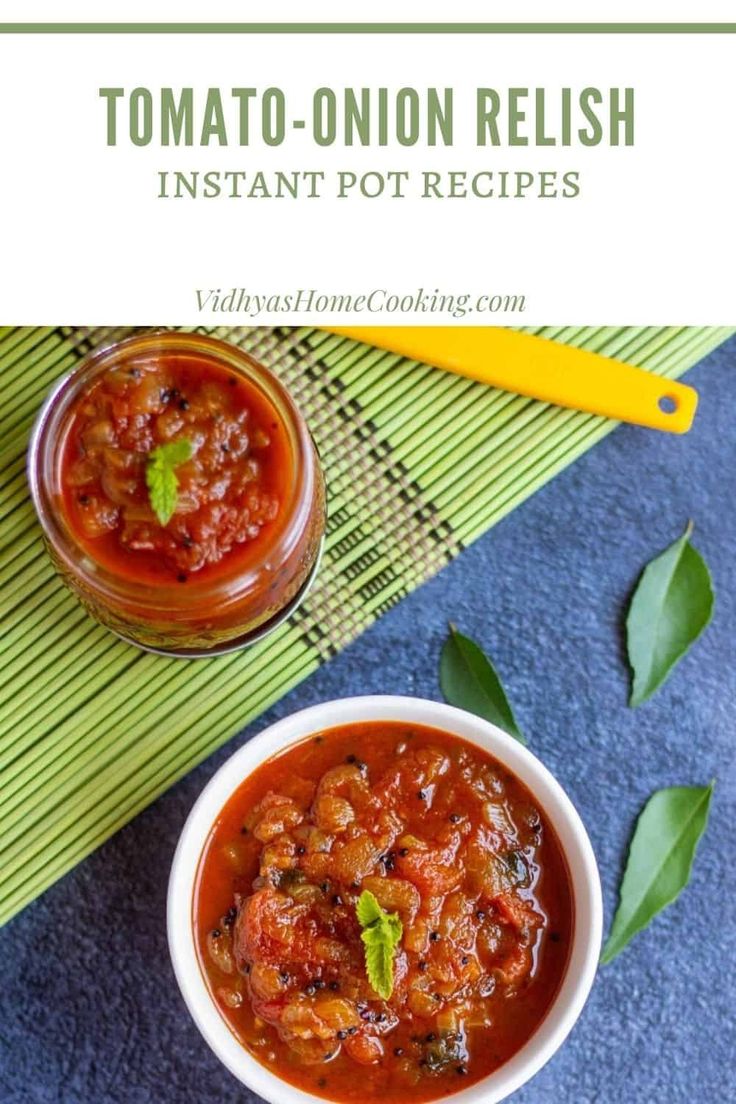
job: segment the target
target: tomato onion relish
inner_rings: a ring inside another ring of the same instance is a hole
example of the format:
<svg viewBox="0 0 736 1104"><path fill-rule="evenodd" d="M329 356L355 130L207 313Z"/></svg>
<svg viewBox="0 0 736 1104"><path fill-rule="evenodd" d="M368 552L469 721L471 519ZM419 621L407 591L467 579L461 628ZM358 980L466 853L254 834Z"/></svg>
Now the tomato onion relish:
<svg viewBox="0 0 736 1104"><path fill-rule="evenodd" d="M235 347L203 336L169 332L135 337L88 357L48 402L37 428L31 459L31 482L50 550L63 575L101 621L139 643L161 647L207 648L239 637L275 615L295 597L314 564L324 527L324 490L318 461L309 433L287 392L272 374ZM155 479L165 480L167 511L162 513ZM179 457L167 467L160 461L168 455Z"/></svg>
<svg viewBox="0 0 736 1104"><path fill-rule="evenodd" d="M338 727L304 740L260 766L231 796L210 833L199 865L192 915L201 967L213 1000L241 1044L276 1075L307 1091L334 1101L429 1101L456 1091L492 1073L524 1045L547 1013L564 977L573 931L572 891L566 862L548 819L522 783L484 750L442 731L398 722L371 722ZM390 994L378 995L369 982L356 904L367 890L387 914L399 916L401 936L393 954Z"/></svg>

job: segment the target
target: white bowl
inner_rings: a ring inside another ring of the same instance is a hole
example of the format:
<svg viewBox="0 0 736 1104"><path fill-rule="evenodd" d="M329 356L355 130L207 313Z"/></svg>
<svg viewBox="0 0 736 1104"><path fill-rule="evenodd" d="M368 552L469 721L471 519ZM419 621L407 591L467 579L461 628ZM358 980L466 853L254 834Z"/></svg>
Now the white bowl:
<svg viewBox="0 0 736 1104"><path fill-rule="evenodd" d="M212 825L234 790L264 761L302 738L332 727L364 721L395 721L441 728L485 749L515 774L533 794L554 828L568 863L574 896L574 926L571 952L563 982L545 1018L524 1046L495 1072L452 1096L453 1104L496 1104L529 1080L555 1054L579 1016L594 980L600 949L602 922L601 888L595 857L584 826L568 797L547 769L525 747L500 729L470 713L433 701L397 696L367 696L337 700L308 708L270 726L239 749L220 768L202 792L185 823L173 861L168 890L168 941L177 981L193 1019L210 1047L235 1077L272 1104L314 1104L315 1097L285 1082L255 1060L233 1035L209 994L199 965L192 922L194 884L200 857Z"/></svg>

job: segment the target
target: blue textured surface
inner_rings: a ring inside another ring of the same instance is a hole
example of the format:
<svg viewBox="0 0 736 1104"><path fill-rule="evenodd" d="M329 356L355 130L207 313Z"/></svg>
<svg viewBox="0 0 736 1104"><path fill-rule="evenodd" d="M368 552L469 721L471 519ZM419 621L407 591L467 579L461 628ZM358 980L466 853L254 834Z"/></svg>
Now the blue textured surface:
<svg viewBox="0 0 736 1104"><path fill-rule="evenodd" d="M497 527L343 653L187 778L0 932L0 1103L7 1104L194 1104L249 1101L249 1096L212 1056L183 1009L169 965L165 934L165 891L170 861L183 820L202 786L236 745L269 722L307 704L350 694L382 691L438 698L437 661L448 618L484 644L497 664L532 748L561 780L584 817L599 861L609 924L623 855L637 814L651 791L664 785L718 782L711 821L686 892L621 957L600 972L588 1005L566 1045L541 1073L514 1097L515 1104L671 1104L733 1100L733 1058L736 1053L734 878L736 689L736 511L734 507L736 460L736 339L688 375L701 392L701 406L693 433L680 439L624 426ZM717 590L715 621L664 688L639 710L629 711L621 628L625 601L644 563L679 534L690 516L696 524L694 541L711 565Z"/></svg>

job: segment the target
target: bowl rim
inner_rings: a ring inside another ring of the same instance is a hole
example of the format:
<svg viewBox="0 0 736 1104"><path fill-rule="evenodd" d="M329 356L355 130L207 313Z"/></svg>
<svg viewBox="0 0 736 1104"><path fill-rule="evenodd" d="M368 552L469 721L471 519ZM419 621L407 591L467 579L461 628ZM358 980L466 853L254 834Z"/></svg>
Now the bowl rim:
<svg viewBox="0 0 736 1104"><path fill-rule="evenodd" d="M570 872L574 901L573 939L565 975L548 1012L524 1046L497 1070L451 1096L455 1104L497 1104L533 1077L561 1046L581 1013L596 974L601 943L603 911L600 880L594 853L582 820L560 784L528 748L490 722L458 708L432 700L396 695L368 695L332 700L302 709L268 726L236 750L216 771L194 804L183 827L172 863L167 896L167 935L174 972L188 1011L210 1048L237 1079L271 1104L312 1104L322 1098L290 1085L258 1062L237 1040L209 994L199 965L192 921L194 887L202 850L214 822L232 793L259 765L288 746L308 736L349 723L369 721L399 721L443 729L485 749L517 775L541 805L557 835Z"/></svg>

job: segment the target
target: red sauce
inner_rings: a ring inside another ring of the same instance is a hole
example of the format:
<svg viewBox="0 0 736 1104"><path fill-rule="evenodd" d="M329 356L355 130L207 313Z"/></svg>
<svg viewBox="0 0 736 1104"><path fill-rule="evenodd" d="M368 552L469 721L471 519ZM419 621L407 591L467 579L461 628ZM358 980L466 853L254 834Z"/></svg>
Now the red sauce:
<svg viewBox="0 0 736 1104"><path fill-rule="evenodd" d="M167 332L141 334L89 354L49 397L39 417L29 450L29 480L47 546L58 572L94 617L121 635L144 646L180 654L206 654L248 642L256 630L265 630L299 600L315 571L325 527L325 488L318 455L303 418L279 379L237 347L203 335ZM145 475L154 450L185 440L190 457L173 467L177 483L173 514L162 521L152 507Z"/></svg>
<svg viewBox="0 0 736 1104"><path fill-rule="evenodd" d="M92 558L113 573L152 585L187 581L193 574L203 583L256 561L289 493L292 464L287 436L277 411L260 390L215 361L164 353L154 359L141 357L104 371L77 397L67 424L62 463L63 503L68 522L78 541ZM153 448L184 437L194 449L191 459L175 468L179 484L175 514L166 525L161 525L151 507L145 477L147 459Z"/></svg>
<svg viewBox="0 0 736 1104"><path fill-rule="evenodd" d="M301 743L262 765L234 793L215 824L200 862L193 916L202 969L216 1005L243 1046L274 1073L306 1091L336 1101L362 1101L368 1096L394 1101L428 1101L457 1091L497 1070L529 1039L548 1011L565 972L573 930L572 893L566 863L550 823L522 783L484 751L446 732L395 723L364 723L330 730ZM360 893L367 889L403 922L403 935L394 959L394 989L383 1001L368 983L355 906Z"/></svg>

